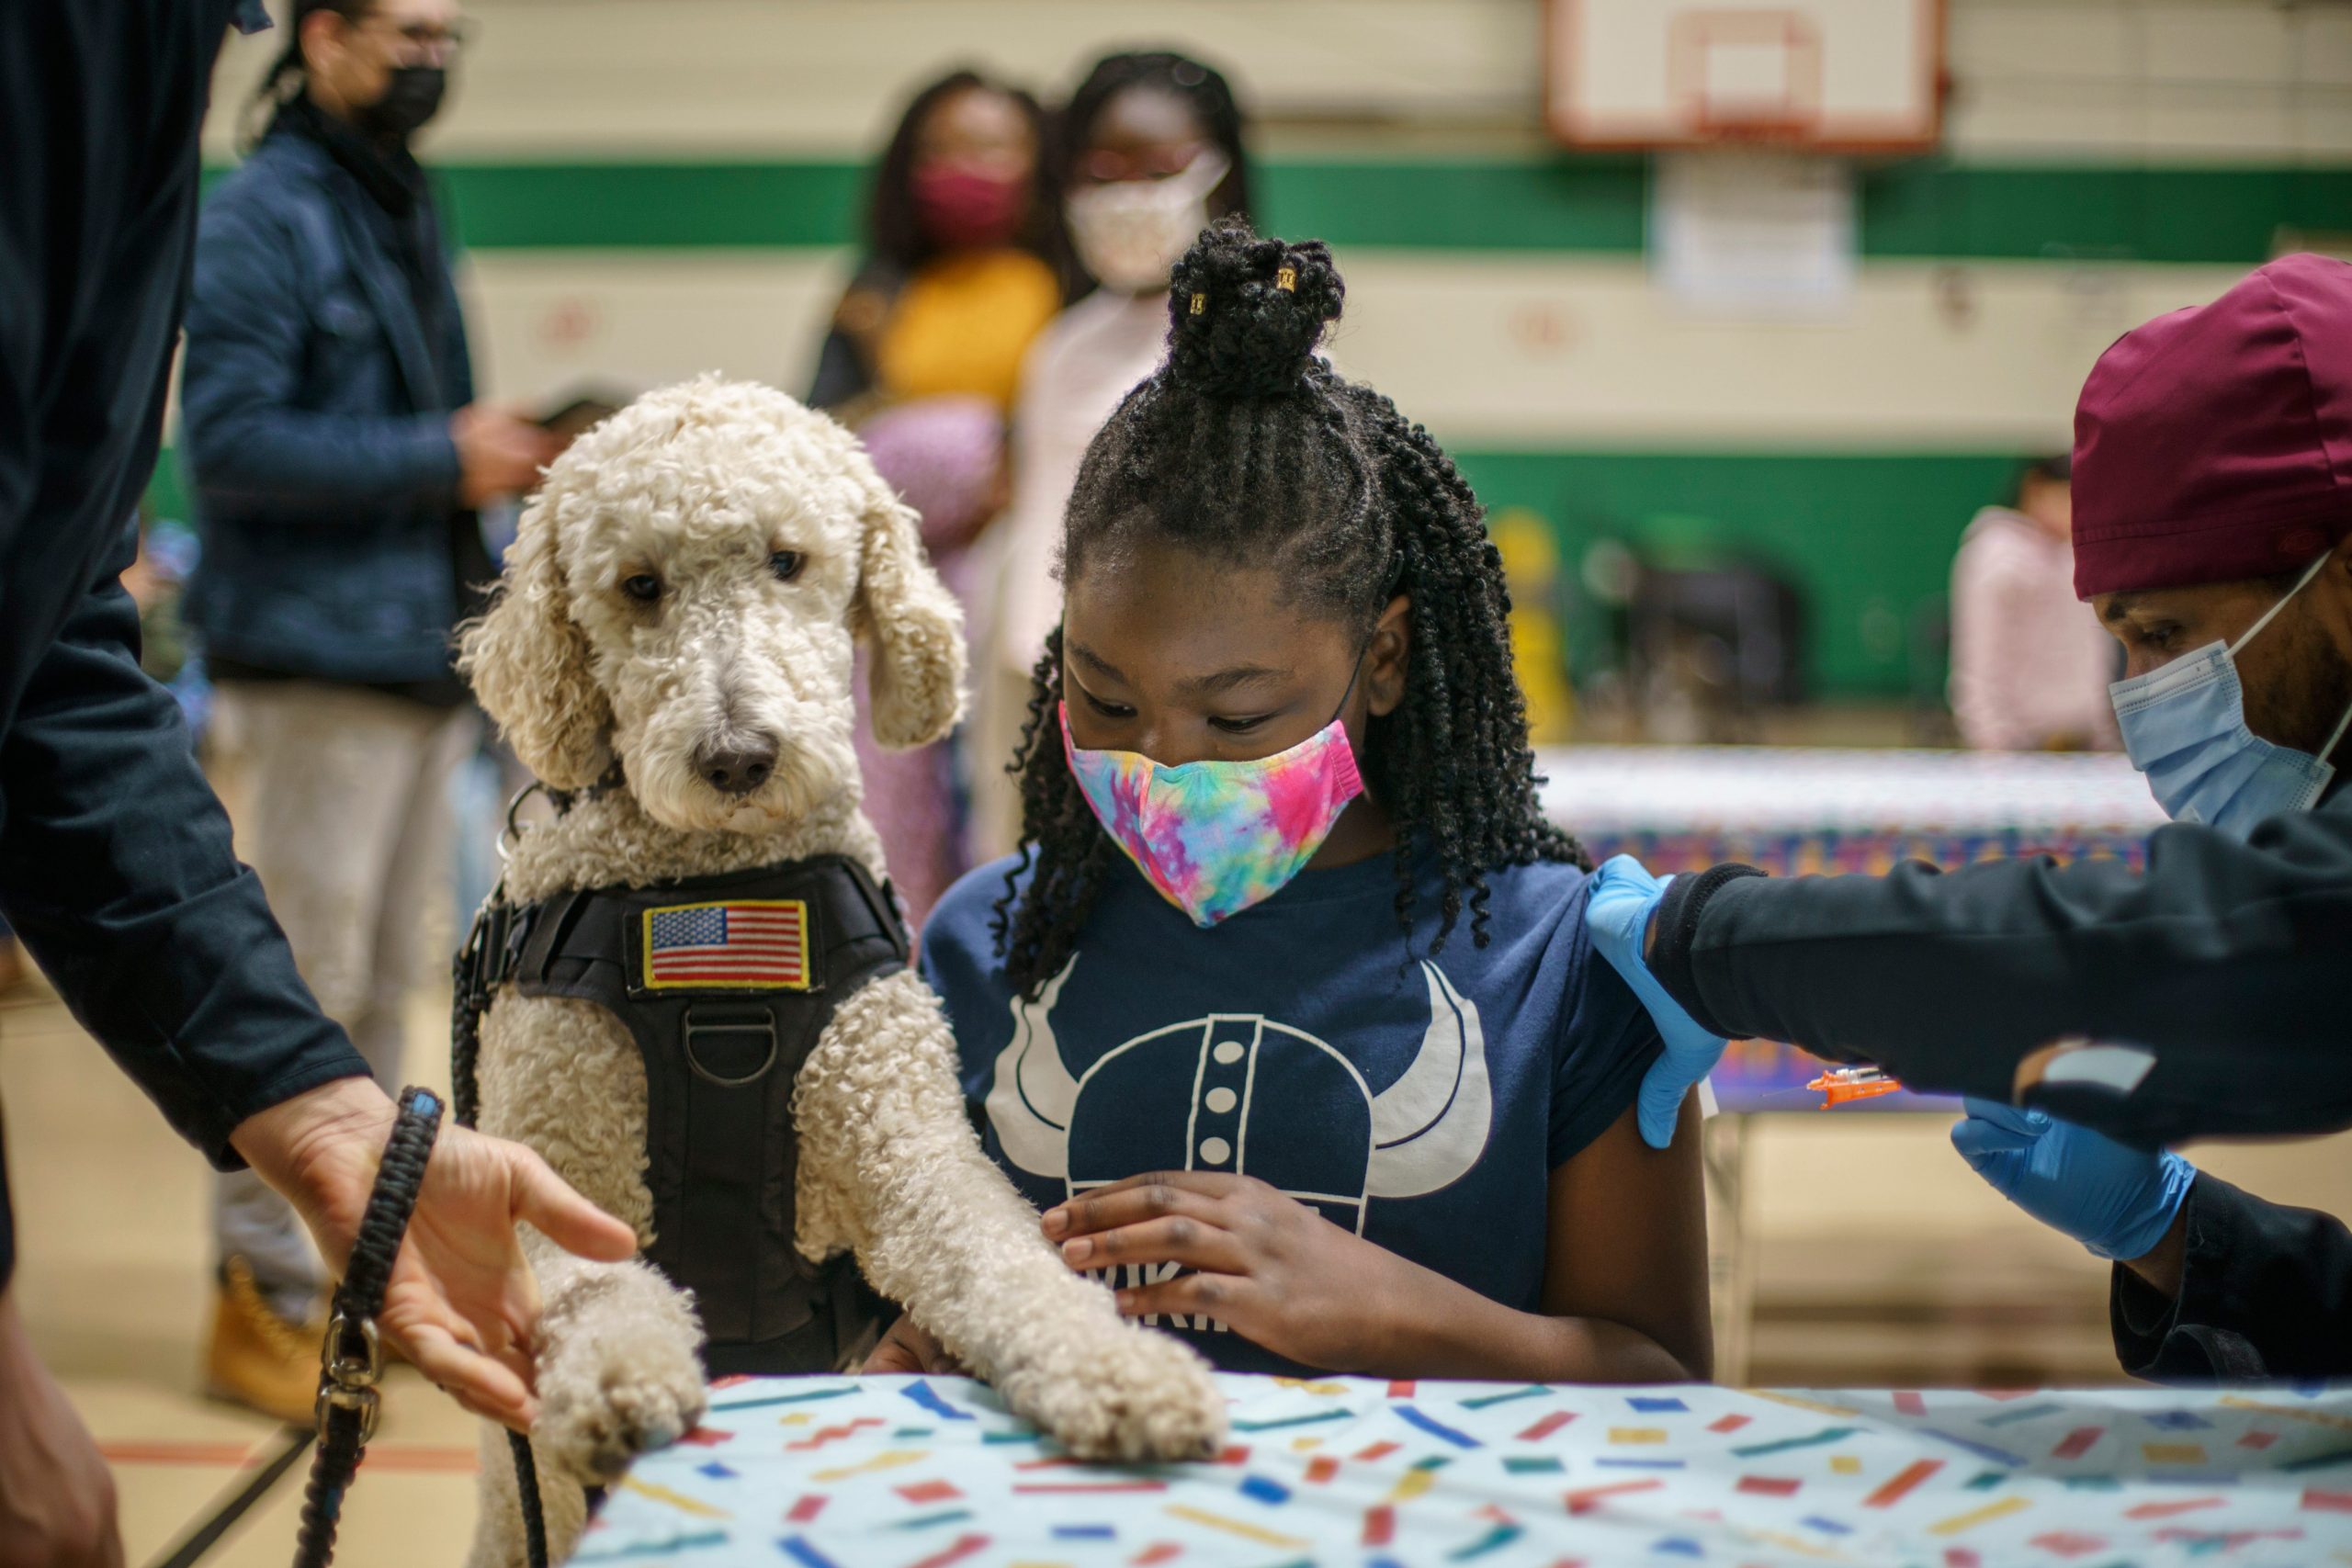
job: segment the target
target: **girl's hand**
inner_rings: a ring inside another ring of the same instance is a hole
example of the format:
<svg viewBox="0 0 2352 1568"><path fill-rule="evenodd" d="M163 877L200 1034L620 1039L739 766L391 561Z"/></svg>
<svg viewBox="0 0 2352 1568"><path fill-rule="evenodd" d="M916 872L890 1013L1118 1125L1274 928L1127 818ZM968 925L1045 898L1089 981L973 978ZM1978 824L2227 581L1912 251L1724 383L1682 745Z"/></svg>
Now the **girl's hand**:
<svg viewBox="0 0 2352 1568"><path fill-rule="evenodd" d="M1171 1171L1139 1175L1069 1200L1042 1215L1042 1229L1074 1269L1177 1264L1195 1272L1115 1292L1124 1315L1201 1314L1216 1319L1258 1345L1308 1366L1341 1372L1381 1363L1390 1314L1425 1271L1335 1224L1261 1181L1226 1173Z"/></svg>
<svg viewBox="0 0 2352 1568"><path fill-rule="evenodd" d="M865 1374L967 1375L967 1369L945 1351L937 1339L918 1325L910 1314L902 1313L876 1345L860 1370Z"/></svg>

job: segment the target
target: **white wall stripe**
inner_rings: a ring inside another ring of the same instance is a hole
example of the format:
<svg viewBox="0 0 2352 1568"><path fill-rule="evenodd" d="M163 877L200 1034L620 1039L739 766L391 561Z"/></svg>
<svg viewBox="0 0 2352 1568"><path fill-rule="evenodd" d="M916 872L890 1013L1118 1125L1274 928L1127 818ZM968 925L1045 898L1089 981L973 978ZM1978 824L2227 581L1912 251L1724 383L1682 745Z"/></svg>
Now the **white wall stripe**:
<svg viewBox="0 0 2352 1568"><path fill-rule="evenodd" d="M1348 312L1333 345L1341 367L1379 386L1451 442L1486 449L1652 448L1718 451L1789 446L1821 451L1978 451L2064 445L2081 378L2112 338L2150 315L2216 296L2238 275L2231 268L2012 263L1868 263L1849 318L1828 323L1751 324L1680 317L1653 287L1638 257L1537 258L1361 249L1340 258L1349 276ZM846 263L835 251L596 253L505 251L477 254L472 264L473 318L489 382L508 397L543 399L600 376L639 388L711 368L801 389Z"/></svg>

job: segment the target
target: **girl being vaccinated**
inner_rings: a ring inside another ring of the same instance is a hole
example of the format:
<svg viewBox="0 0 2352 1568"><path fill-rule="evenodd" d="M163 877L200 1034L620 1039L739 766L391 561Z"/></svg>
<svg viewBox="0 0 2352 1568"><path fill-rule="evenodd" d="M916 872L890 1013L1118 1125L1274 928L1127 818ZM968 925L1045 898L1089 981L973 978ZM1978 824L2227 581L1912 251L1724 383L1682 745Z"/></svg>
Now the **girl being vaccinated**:
<svg viewBox="0 0 2352 1568"><path fill-rule="evenodd" d="M1634 1097L1659 1043L1646 1014L1587 940L1585 855L1540 814L1521 696L1510 670L1502 572L1475 499L1447 457L1381 394L1337 377L1314 353L1342 289L1325 246L1260 238L1231 220L1205 232L1173 274L1168 360L1127 396L1088 450L1066 517L1063 621L1038 664L1023 752L1023 851L952 888L924 930L922 970L946 1003L989 1150L1035 1203L1066 1259L1114 1285L1123 1312L1160 1325L1227 1370L1628 1382L1706 1377L1710 1365L1702 1195L1693 1129L1655 1152L1636 1134ZM903 1319L876 1365L933 1365L938 1348Z"/></svg>

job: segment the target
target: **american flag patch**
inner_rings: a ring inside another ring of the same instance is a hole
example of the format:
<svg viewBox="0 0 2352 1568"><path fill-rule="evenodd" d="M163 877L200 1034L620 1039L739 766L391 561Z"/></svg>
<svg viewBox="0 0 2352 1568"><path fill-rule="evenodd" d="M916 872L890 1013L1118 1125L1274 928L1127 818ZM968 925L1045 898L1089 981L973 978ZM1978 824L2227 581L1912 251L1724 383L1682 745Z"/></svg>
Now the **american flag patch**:
<svg viewBox="0 0 2352 1568"><path fill-rule="evenodd" d="M650 908L642 913L643 988L715 987L808 989L808 906L801 900L757 900L706 903Z"/></svg>

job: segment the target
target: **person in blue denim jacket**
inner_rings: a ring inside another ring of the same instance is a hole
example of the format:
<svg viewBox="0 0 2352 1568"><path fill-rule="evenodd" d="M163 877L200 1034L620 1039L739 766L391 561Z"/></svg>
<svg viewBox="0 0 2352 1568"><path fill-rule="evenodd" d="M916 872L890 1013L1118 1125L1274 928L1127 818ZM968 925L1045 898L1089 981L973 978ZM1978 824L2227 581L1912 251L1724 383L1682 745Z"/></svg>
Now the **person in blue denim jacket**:
<svg viewBox="0 0 2352 1568"><path fill-rule="evenodd" d="M447 778L478 737L477 718L450 664L450 633L493 573L475 508L531 487L556 447L545 431L510 412L477 404L447 227L408 141L438 109L462 27L452 0L302 0L254 107L260 141L208 201L199 223L184 355L184 453L204 548L186 607L216 688L211 742L222 789L239 803L240 845L287 924L301 974L388 1089L398 1085L406 995L425 970L424 908L451 893ZM308 1409L315 1379L309 1335L288 1335L316 1313L324 1276L291 1210L248 1171L220 1178L215 1224L220 1282L205 1371L210 1391L292 1420Z"/></svg>

